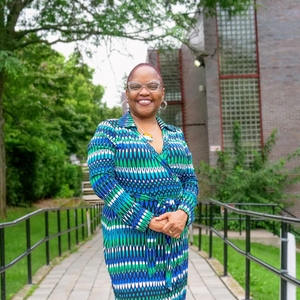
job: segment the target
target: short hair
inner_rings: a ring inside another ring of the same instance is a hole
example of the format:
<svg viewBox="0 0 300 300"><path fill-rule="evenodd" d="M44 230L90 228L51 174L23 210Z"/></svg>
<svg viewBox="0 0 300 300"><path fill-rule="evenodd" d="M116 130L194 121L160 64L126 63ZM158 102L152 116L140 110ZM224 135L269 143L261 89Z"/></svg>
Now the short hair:
<svg viewBox="0 0 300 300"><path fill-rule="evenodd" d="M127 78L127 82L128 84L129 80L136 69L140 68L138 67L147 66L153 68L156 72L160 78L160 80L162 84L163 87L164 85L163 80L160 72L155 66L149 63L140 63L134 67L129 74ZM126 85L127 87L127 84Z"/></svg>

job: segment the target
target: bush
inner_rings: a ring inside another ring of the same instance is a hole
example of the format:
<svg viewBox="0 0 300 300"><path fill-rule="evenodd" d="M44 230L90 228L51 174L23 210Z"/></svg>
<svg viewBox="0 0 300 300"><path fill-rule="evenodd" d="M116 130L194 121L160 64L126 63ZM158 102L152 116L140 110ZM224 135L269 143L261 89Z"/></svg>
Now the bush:
<svg viewBox="0 0 300 300"><path fill-rule="evenodd" d="M11 206L29 206L34 202L41 199L55 198L59 196L68 198L73 197L77 197L81 195L81 187L83 175L80 166L66 163L67 158L65 154L66 150L63 144L55 142L49 143L42 140L33 141L34 146L29 147L18 143L7 143L7 204Z"/></svg>
<svg viewBox="0 0 300 300"><path fill-rule="evenodd" d="M44 146L43 153L39 152L38 158L35 163L36 175L34 179L33 194L33 202L40 199L55 198L59 192L64 181L64 166L66 159L65 153L65 149L63 145L58 143L49 144Z"/></svg>
<svg viewBox="0 0 300 300"><path fill-rule="evenodd" d="M253 152L253 160L249 163L246 159L247 149L242 146L241 132L239 123L234 123L233 141L234 149L233 153L226 151L222 151L218 152L218 159L216 167L205 164L203 161L196 170L199 175L200 184L202 191L201 198L206 199L210 197L225 203L276 203L281 205L292 204L286 201L290 195L286 193L286 188L290 185L300 181L299 166L290 169L285 166L293 159L300 156L300 148L293 153L272 163L269 161L269 155L277 139L275 130L273 132L260 152Z"/></svg>
<svg viewBox="0 0 300 300"><path fill-rule="evenodd" d="M23 188L20 180L19 171L14 167L10 166L7 170L7 204L11 206L18 206L22 207L27 206L27 205L23 196L23 193L21 192Z"/></svg>
<svg viewBox="0 0 300 300"><path fill-rule="evenodd" d="M21 144L16 144L12 143L7 145L7 204L14 206L29 206L31 203L40 199L55 197L60 190L64 177L64 164L65 160L64 147L59 144L51 144L39 141L38 147L29 148Z"/></svg>
<svg viewBox="0 0 300 300"><path fill-rule="evenodd" d="M77 197L81 196L82 192L83 171L82 170L81 166L73 164L64 164L64 184L62 187L65 192L68 190L72 194L71 197ZM61 196L62 191L61 189L59 197L60 196Z"/></svg>

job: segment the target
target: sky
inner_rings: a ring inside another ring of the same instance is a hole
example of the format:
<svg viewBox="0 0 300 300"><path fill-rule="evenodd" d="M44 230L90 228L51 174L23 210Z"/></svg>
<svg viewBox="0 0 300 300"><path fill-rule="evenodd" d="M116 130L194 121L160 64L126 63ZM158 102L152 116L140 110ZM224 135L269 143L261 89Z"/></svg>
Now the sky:
<svg viewBox="0 0 300 300"><path fill-rule="evenodd" d="M94 79L93 78L94 83L104 86L105 90L104 96L102 100L110 107L120 105L121 94L124 90L123 85L123 79L125 75L128 75L132 68L139 63L146 61L147 49L148 47L145 43L137 41L118 41L113 44L106 45L96 48L92 46L85 48L93 50L93 58L85 57L85 62L95 70ZM74 45L70 44L58 44L53 46L53 48L63 54L66 58L74 51Z"/></svg>

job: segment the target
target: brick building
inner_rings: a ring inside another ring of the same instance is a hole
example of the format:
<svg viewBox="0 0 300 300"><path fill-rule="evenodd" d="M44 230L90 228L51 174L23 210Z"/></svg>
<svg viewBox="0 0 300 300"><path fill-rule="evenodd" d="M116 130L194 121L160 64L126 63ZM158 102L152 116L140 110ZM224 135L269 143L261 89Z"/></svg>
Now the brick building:
<svg viewBox="0 0 300 300"><path fill-rule="evenodd" d="M207 18L200 12L195 15L198 30L191 33L193 44L197 50L197 54L184 46L174 51L160 52L149 49L148 54L148 61L156 65L161 71L166 85L168 109L162 113L162 117L167 121L183 128L188 143L193 153L194 164L198 165L201 159L215 166L217 156L215 150L219 148L229 150L232 146L232 126L234 121L239 121L241 125L243 142L249 149L248 155L250 161L252 150L259 150L274 129L278 130L278 140L271 154L271 158L275 160L280 158L300 147L300 24L300 0L265 0L257 2L257 9L250 7L247 13L230 19L225 12L219 10L217 18ZM300 217L300 200L291 209L294 214ZM199 68L194 65L194 60L198 57L202 60L202 64ZM300 190L296 188L288 192L292 193Z"/></svg>

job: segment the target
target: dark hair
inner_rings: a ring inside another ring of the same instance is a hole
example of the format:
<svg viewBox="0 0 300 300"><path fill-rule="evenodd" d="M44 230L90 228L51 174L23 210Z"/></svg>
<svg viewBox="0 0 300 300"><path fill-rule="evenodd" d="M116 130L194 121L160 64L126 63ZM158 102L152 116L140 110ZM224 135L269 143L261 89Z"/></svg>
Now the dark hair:
<svg viewBox="0 0 300 300"><path fill-rule="evenodd" d="M162 84L163 87L164 85L163 80L160 72L155 66L149 63L141 63L137 65L132 69L127 78L127 81L126 85L127 87L127 83L128 83L130 78L136 69L140 68L138 67L147 66L153 68L156 72L160 78L160 80Z"/></svg>

